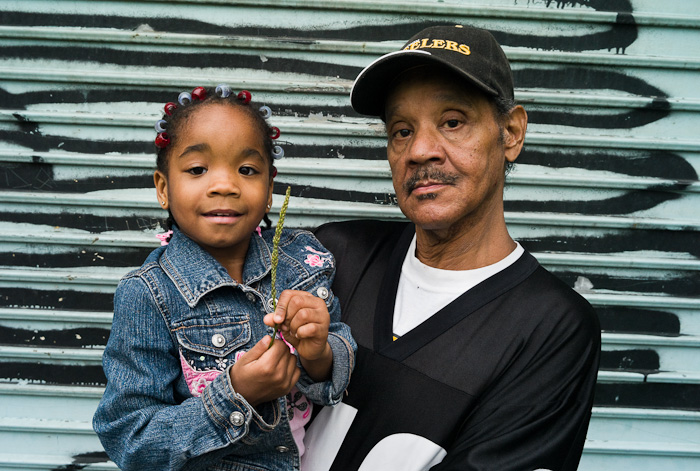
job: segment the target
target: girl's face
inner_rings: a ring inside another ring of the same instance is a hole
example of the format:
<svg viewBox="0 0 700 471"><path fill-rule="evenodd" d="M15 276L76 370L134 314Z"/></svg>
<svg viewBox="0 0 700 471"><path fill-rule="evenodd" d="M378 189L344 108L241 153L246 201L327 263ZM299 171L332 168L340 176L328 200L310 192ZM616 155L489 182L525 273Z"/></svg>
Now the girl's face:
<svg viewBox="0 0 700 471"><path fill-rule="evenodd" d="M272 202L273 183L262 137L259 131L243 111L228 105L216 103L202 106L183 123L178 139L169 151L167 176L157 170L154 176L159 201L164 202L163 209L170 209L178 228L218 260L235 256L244 257L248 247L250 235L259 224Z"/></svg>

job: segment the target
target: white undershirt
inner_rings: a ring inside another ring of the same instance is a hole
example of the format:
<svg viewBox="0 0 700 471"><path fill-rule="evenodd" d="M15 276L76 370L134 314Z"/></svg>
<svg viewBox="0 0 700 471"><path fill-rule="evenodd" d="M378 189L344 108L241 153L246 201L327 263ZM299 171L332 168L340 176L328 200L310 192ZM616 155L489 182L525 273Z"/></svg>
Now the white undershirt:
<svg viewBox="0 0 700 471"><path fill-rule="evenodd" d="M415 256L416 246L416 239L415 234L403 263L397 293L393 321L393 334L398 337L405 334L423 322L471 288L513 264L524 252L522 246L516 242L516 248L505 258L491 265L471 270L445 270L431 267L424 264Z"/></svg>

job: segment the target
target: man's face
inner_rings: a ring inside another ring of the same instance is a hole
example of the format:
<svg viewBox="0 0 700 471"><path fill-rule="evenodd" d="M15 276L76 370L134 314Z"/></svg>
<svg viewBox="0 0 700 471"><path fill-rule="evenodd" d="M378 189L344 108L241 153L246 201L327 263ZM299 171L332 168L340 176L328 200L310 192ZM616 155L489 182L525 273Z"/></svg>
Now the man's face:
<svg viewBox="0 0 700 471"><path fill-rule="evenodd" d="M502 199L506 153L504 142L509 136L496 120L494 107L483 94L445 76L433 76L423 69L407 76L393 89L387 100L385 108L388 139L387 153L398 203L403 213L421 229L431 231L457 230L477 224L488 224L495 217L502 218L503 208ZM516 160L517 153L508 152L508 159Z"/></svg>

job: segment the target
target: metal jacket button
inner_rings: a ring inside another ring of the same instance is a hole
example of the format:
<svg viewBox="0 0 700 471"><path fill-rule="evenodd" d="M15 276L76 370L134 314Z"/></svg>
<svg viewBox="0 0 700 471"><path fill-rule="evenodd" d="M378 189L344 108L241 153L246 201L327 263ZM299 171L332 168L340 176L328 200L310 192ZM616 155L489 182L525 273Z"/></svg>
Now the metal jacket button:
<svg viewBox="0 0 700 471"><path fill-rule="evenodd" d="M226 342L226 341L225 337L221 334L216 333L212 337L212 343L214 346L219 348L224 346Z"/></svg>
<svg viewBox="0 0 700 471"><path fill-rule="evenodd" d="M281 453L285 453L289 451L289 448L285 446L281 445L276 447L276 450Z"/></svg>
<svg viewBox="0 0 700 471"><path fill-rule="evenodd" d="M230 422L235 426L241 426L245 423L245 419L244 415L240 412L238 411L234 411L230 416Z"/></svg>
<svg viewBox="0 0 700 471"><path fill-rule="evenodd" d="M327 288L323 287L319 287L316 292L317 296L322 299L325 300L328 298L329 294L329 292Z"/></svg>
<svg viewBox="0 0 700 471"><path fill-rule="evenodd" d="M271 298L267 300L268 311L272 312L273 311L275 306L274 305L274 300Z"/></svg>

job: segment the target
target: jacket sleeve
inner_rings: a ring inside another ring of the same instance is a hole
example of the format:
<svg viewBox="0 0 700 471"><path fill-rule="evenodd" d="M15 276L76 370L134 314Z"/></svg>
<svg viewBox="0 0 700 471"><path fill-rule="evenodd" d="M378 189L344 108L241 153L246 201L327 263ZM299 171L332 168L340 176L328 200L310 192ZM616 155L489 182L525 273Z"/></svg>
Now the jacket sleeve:
<svg viewBox="0 0 700 471"><path fill-rule="evenodd" d="M442 462L432 467L430 471L527 470L577 471L590 419L600 352L600 330L592 308L587 315L575 316L585 321L565 326L560 325L537 340L536 335L524 349L536 351L525 364L509 370L481 395L477 405L464 421L457 436Z"/></svg>
<svg viewBox="0 0 700 471"><path fill-rule="evenodd" d="M335 296L331 289L335 273L335 258L329 254L331 268L323 270L311 289L312 294L318 295L320 289L326 296L325 300L329 311L330 319L328 342L333 353L333 366L330 380L316 384L301 367L302 371L297 387L312 402L326 406L334 405L341 401L344 392L348 387L351 375L354 368L357 345L351 334L350 327L341 321L340 302ZM321 252L327 250L314 238L315 244Z"/></svg>
<svg viewBox="0 0 700 471"><path fill-rule="evenodd" d="M123 279L115 293L115 309L112 330L103 357L103 367L108 380L104 395L93 418L93 426L110 458L124 471L137 470L198 470L228 454L235 453L243 437L254 440L272 430L280 418L279 406L274 402L264 404L254 409L232 387L227 370L215 378L204 390L200 397L185 397L176 389L182 375L178 351L160 311L163 306L155 300L162 295L137 276Z"/></svg>

